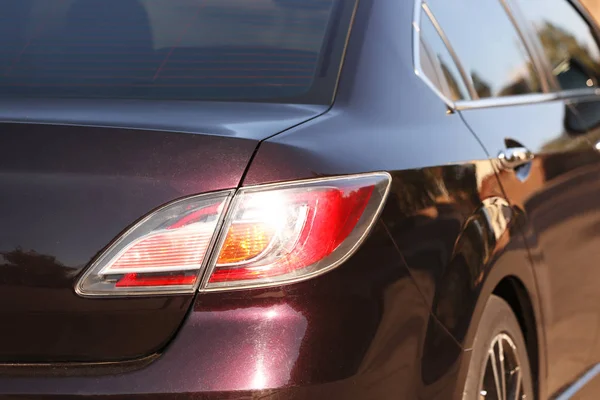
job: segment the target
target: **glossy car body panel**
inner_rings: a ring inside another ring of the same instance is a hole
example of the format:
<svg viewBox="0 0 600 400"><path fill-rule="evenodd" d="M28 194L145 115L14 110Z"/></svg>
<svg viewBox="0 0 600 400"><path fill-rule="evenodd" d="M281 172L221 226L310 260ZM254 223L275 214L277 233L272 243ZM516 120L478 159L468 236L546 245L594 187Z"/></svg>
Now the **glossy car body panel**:
<svg viewBox="0 0 600 400"><path fill-rule="evenodd" d="M177 398L177 392L191 398L243 398L247 390L275 389L277 395L293 398L377 398L400 397L440 398L460 390L459 368L464 357L460 345L429 311L430 298L421 296L422 289L414 282L386 226L380 221L359 251L339 268L315 280L275 289L197 295L193 309L176 336L157 359L139 370L117 375L120 366L90 375L75 365L57 368L6 366L0 374L0 396L25 395L39 398L43 395L139 395L154 393L157 398ZM458 115L447 115L445 105L413 74L411 53L391 53L386 49L410 46L411 4L398 2L362 0L359 6L336 102L332 111L262 144L243 184L247 185L327 175L379 170L400 171L451 162L460 169L474 170L474 165L492 171L485 152ZM165 162L164 157L142 159L134 157L130 166L133 177L159 171L188 183L181 188L167 184L164 196L142 196L146 209L136 211L140 215L172 197L183 196L189 191L204 192L237 184L213 171L206 171L206 157L193 172L185 168L194 163L167 160L180 168L164 169L154 165ZM100 145L100 155L112 148L123 148L124 131L95 128L71 128L70 138L89 153ZM165 151L164 140L178 138L188 150L183 153L209 157L189 144L205 140L216 141L220 137L126 131L149 149ZM441 152L425 152L426 158L415 158L414 135L443 142L439 145L455 150L451 161ZM243 147L239 151L219 152L211 156L226 158L228 162L215 165L236 165L230 154L239 154L240 161L257 142L228 137L225 143ZM22 143L46 138L29 125L10 125L25 132ZM116 299L100 303L117 308L135 303ZM62 158L82 160L80 155L54 149ZM367 145L385 139L373 152L360 152ZM15 157L12 163L25 170L28 164ZM96 358L108 348L93 347ZM401 92L414 90L415 96L410 100ZM88 162L87 169L108 168ZM379 79L382 73L392 77L387 83ZM62 132L69 128L42 126ZM54 169L60 170L65 162L56 162ZM100 135L114 134L101 143ZM424 119L431 121L425 126L417 122ZM38 168L48 169L39 162Z"/></svg>
<svg viewBox="0 0 600 400"><path fill-rule="evenodd" d="M0 218L2 225L0 232L0 305L0 318L12 327L3 331L0 343L0 362L103 361L127 359L149 355L161 349L176 331L189 308L194 295L149 298L96 300L77 297L73 288L84 267L121 232L150 211L170 201L194 194L234 188L238 185L260 138L274 134L318 114L318 107L295 107L283 105L189 104L182 106L125 102L121 105L98 101L87 102L61 101L48 103L37 100L6 103L1 116L14 122L1 123L0 147L7 150L0 160ZM166 132L157 129L189 131L188 133ZM152 120L158 115L162 116L162 125Z"/></svg>
<svg viewBox="0 0 600 400"><path fill-rule="evenodd" d="M306 177L352 173L365 169L394 171L392 191L382 217L417 285L436 317L466 350L472 345L475 328L488 297L503 279L510 276L522 284L534 309L540 311L537 287L528 251L521 232L522 213L510 206L498 181L490 158L458 113L448 113L445 103L419 79L415 80L408 54L388 53L386 48L406 48L411 38L408 34L393 34L387 31L394 20L408 12L408 5L373 4L372 21L367 30L361 23L361 14L357 19L352 39L372 43L368 37L385 38L382 45L363 46L358 52L349 52L335 105L328 114L275 137L262 144L244 181L244 185ZM533 340L545 346L541 320L533 320ZM533 362L545 376L545 355ZM386 76L386 80L377 80L376 76ZM360 6L372 6L367 1ZM380 10L388 6L387 14Z"/></svg>
<svg viewBox="0 0 600 400"><path fill-rule="evenodd" d="M245 392L277 388L273 395L288 398L385 398L392 393L408 398L422 392L429 399L440 390L455 390L454 369L461 356L461 348L435 320L430 319L428 308L413 282L384 226L379 223L363 246L347 264L318 279L284 287L261 290L199 294L190 315L181 330L162 356L138 370L117 374L118 367L101 374L92 374L76 367L31 369L23 373L23 367L4 368L0 377L0 393L27 395L37 398L41 395L67 396L85 388L85 395L97 395L101 398L117 395L131 395L142 399L147 392L159 399L179 398L175 393L190 393L183 398L205 399L246 398ZM421 361L423 347L432 351Z"/></svg>
<svg viewBox="0 0 600 400"><path fill-rule="evenodd" d="M597 241L599 221L597 212L598 208L596 202L592 203L592 199L597 199L598 182L600 178L600 147L598 144L600 141L600 116L598 109L600 102L598 98L592 96L577 99L573 99L570 103L580 118L582 131L584 132L591 146L597 152L592 151L597 158L591 160L589 167L581 169L581 174L574 179L576 187L581 191L577 199L587 206L585 210L588 221L587 229L582 230L588 239L585 241L586 247L581 257L590 257L597 258ZM594 339L594 344L590 351L590 357L589 362L596 361L600 358L600 335L596 335ZM595 375L593 384L589 384L590 388L586 390L582 396L590 395L596 392L597 388L600 387L600 377ZM591 290L592 283L587 281L584 285L588 290ZM593 271L598 267L595 263ZM593 292L596 297L598 292ZM587 265L591 264L588 260Z"/></svg>
<svg viewBox="0 0 600 400"><path fill-rule="evenodd" d="M599 156L590 144L586 131L573 130L579 116L561 100L527 105L463 111L464 119L491 151L500 151L509 146L523 146L531 150L535 157L532 161L516 170L502 168L499 163L499 177L506 194L514 206L523 212L525 217L528 246L532 248L544 311L544 330L546 334L548 365L548 388L551 393L566 385L598 361L598 356L592 352L597 332L600 298L597 290L596 251L598 244L594 230L599 210L595 200L600 193L597 183ZM489 124L490 120L507 119L503 125Z"/></svg>
<svg viewBox="0 0 600 400"><path fill-rule="evenodd" d="M563 343L569 337L562 326L589 316L591 325L597 324L594 304L581 305L580 293L593 298L591 279L582 293L572 287L577 275L562 279L567 261L549 260L546 252L555 252L550 235L568 237L571 230L550 231L573 219L581 204L593 209L596 154L592 150L594 124L586 125L580 105L569 106L557 97L544 96L544 104L518 106L513 116L501 107L452 110L415 74L412 54L414 3L391 0L360 0L334 106L327 112L317 107L264 105L269 116L253 119L260 107L234 107L221 113L216 105L201 118L216 113L215 120L180 121L180 115L193 115L193 103L170 109L168 122L158 128L189 133L149 131L158 119L140 125L138 117L149 112L141 103L121 104L137 117L128 120L105 112L91 123L65 114L69 101L28 126L28 105L12 106L21 113L17 124L5 124L16 150L0 163L13 166L0 176L3 187L23 185L23 177L37 184L20 190L31 198L2 193L0 198L32 210L34 222L49 214L54 225L73 216L99 228L88 249L72 261L60 244L78 237L72 232L44 251L75 271L58 282L64 290L93 256L127 225L164 202L193 193L283 181L375 171L390 171L394 184L382 215L362 247L340 267L314 280L276 288L149 299L114 299L95 302L70 295L57 312L72 323L56 325L55 339L40 337L46 346L34 347L29 360L63 360L67 363L0 365L0 398L50 399L107 398L161 399L236 399L260 397L294 399L460 399L477 325L487 299L507 281L516 288L523 310L522 322L539 398L553 395L594 361L595 351L582 352L600 345L586 326L578 326L581 343ZM507 146L506 137L522 141L537 155L529 169L516 172L499 169L495 155ZM101 340L115 331L103 322L111 319L132 339L115 350L109 340L89 347L90 334ZM0 354L31 342L31 338L2 334ZM48 300L41 312L59 308L55 299L32 287L22 299ZM70 326L77 330L79 341L55 341ZM56 111L76 125L97 125L102 127L68 127L54 121ZM579 225L580 236L594 232L593 219ZM78 351L77 357L55 357L57 350ZM29 314L5 312L4 318L30 318ZM552 153L545 147L551 140L563 147ZM570 125L580 126L577 138L567 135ZM69 204L58 212L48 207L59 202ZM36 247L22 240L10 246ZM112 359L118 362L99 365L93 361ZM40 198L52 200L35 210ZM581 172L582 181L566 179ZM90 207L97 211L92 218L85 213ZM15 218L8 210L0 218ZM583 274L589 267L574 266ZM35 153L30 161L21 155Z"/></svg>
<svg viewBox="0 0 600 400"><path fill-rule="evenodd" d="M169 132L201 134L257 140L262 140L323 113L329 107L318 105L272 104L175 101L83 99L0 99L0 121L17 123L123 128Z"/></svg>

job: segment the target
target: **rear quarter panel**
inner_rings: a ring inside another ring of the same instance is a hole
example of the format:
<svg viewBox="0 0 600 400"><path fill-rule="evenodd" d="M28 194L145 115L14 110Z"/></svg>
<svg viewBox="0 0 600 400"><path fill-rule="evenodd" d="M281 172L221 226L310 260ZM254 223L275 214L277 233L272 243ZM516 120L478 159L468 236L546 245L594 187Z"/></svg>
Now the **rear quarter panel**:
<svg viewBox="0 0 600 400"><path fill-rule="evenodd" d="M249 185L293 179L384 170L393 174L393 187L381 218L400 255L403 268L407 268L433 315L468 353L484 305L498 283L507 276L515 276L524 286L539 318L541 314L528 250L520 230L521 214L509 205L499 184L488 154L457 114L449 114L445 105L414 73L411 48L412 3L404 2L362 0L360 4L335 104L328 114L274 137L262 144L242 184ZM441 377L455 374L458 397L468 360L457 360L454 366L440 367L438 356L431 353L431 344L420 343L421 383L423 392L431 393ZM544 346L542 329L537 319L539 345ZM364 265L365 269L376 268L372 261ZM539 363L543 376L545 362L542 358ZM372 293L383 301L383 293Z"/></svg>

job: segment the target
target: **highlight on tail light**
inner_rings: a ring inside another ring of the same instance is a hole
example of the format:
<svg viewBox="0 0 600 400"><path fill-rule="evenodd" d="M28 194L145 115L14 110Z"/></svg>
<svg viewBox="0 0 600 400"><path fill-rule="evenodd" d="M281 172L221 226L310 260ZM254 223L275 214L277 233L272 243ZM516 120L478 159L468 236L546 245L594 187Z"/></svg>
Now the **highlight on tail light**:
<svg viewBox="0 0 600 400"><path fill-rule="evenodd" d="M229 191L216 194L201 195L174 202L154 212L139 222L125 233L115 242L95 261L78 282L75 288L77 293L84 296L105 295L127 295L161 293L177 293L194 292L198 285L200 273L204 269L214 241L215 233L222 222L223 214L234 192Z"/></svg>
<svg viewBox="0 0 600 400"><path fill-rule="evenodd" d="M331 270L346 260L360 245L377 219L389 190L392 178L386 173L371 173L366 174L246 187L238 190L195 196L171 203L148 215L123 234L99 256L77 282L75 290L81 296L121 296L190 293L196 290L213 291L275 286L306 280Z"/></svg>
<svg viewBox="0 0 600 400"><path fill-rule="evenodd" d="M273 286L305 280L330 270L346 260L358 247L379 215L390 186L391 178L386 172L335 178L327 178L308 181L243 188L238 191L228 213L218 241L210 268L205 275L201 290L208 291Z"/></svg>

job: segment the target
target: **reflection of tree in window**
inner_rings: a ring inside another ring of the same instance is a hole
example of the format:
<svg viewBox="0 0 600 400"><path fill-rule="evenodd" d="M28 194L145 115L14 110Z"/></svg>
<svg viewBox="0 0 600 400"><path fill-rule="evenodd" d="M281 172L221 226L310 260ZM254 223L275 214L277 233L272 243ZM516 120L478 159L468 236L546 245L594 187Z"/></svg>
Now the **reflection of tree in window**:
<svg viewBox="0 0 600 400"><path fill-rule="evenodd" d="M422 71L436 87L444 95L454 101L470 97L469 96L468 90L463 81L459 70L454 60L436 28L428 17L424 16L421 22L420 47L420 62Z"/></svg>
<svg viewBox="0 0 600 400"><path fill-rule="evenodd" d="M500 88L496 94L493 94L491 86L485 81L475 72L472 73L472 78L474 87L480 98L486 98L494 96L498 97L519 95L533 93L538 93L540 90L540 85L538 80L536 79L537 73L531 62L527 62L525 66L514 73L507 85Z"/></svg>
<svg viewBox="0 0 600 400"><path fill-rule="evenodd" d="M508 86L501 89L498 96L507 96L525 94L531 92L529 86L524 78L521 78L514 82L513 82Z"/></svg>
<svg viewBox="0 0 600 400"><path fill-rule="evenodd" d="M527 62L524 68L524 72L519 74L506 86L500 89L498 96L509 96L540 92L541 87L537 79L530 80L531 77L537 77L537 72L531 62Z"/></svg>
<svg viewBox="0 0 600 400"><path fill-rule="evenodd" d="M463 98L459 85L455 77L452 72L446 64L442 60L441 67L443 74L445 77L451 93L453 100L458 100Z"/></svg>
<svg viewBox="0 0 600 400"><path fill-rule="evenodd" d="M571 59L576 59L589 69L596 76L600 76L600 66L597 60L593 57L589 48L585 45L580 43L575 36L564 29L550 22L545 21L542 27L538 28L538 35L545 52L553 68L555 69L565 62Z"/></svg>
<svg viewBox="0 0 600 400"><path fill-rule="evenodd" d="M492 93L491 86L486 82L475 72L473 72L472 75L472 79L475 90L479 96L480 98L484 98L491 97Z"/></svg>

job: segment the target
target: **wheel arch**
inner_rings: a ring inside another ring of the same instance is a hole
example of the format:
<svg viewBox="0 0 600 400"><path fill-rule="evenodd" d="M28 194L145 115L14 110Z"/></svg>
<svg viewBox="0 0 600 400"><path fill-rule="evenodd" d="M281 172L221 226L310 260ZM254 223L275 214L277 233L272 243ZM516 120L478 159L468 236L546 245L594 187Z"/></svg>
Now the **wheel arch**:
<svg viewBox="0 0 600 400"><path fill-rule="evenodd" d="M474 307L472 317L464 341L463 345L467 352L470 353L478 326L481 320L485 306L491 295L495 295L503 299L510 305L518 320L525 340L534 382L534 390L538 399L546 397L545 378L547 369L545 333L543 327L541 303L532 265L525 267L513 264L502 268L490 268L489 273L482 285ZM465 368L468 371L468 362L471 358L467 357Z"/></svg>
<svg viewBox="0 0 600 400"><path fill-rule="evenodd" d="M518 277L512 276L507 276L500 281L493 290L493 294L505 300L510 306L518 321L525 340L534 386L534 392L539 394L540 360L539 334L532 299L524 285Z"/></svg>
<svg viewBox="0 0 600 400"><path fill-rule="evenodd" d="M545 377L547 372L546 345L542 307L544 294L539 291L531 255L522 231L524 216L504 199L496 197L497 201L485 204L467 220L458 239L454 245L454 252L446 270L436 286L432 304L432 312L464 349L463 359L460 363L458 389L466 382L470 359L476 333L486 305L492 294L500 297L510 305L516 316L526 341L527 351L531 366L537 398L546 398ZM490 215L500 216L499 219L506 217L506 224L491 223Z"/></svg>

